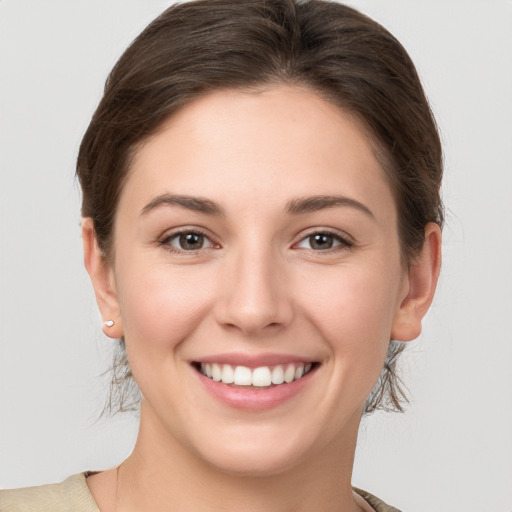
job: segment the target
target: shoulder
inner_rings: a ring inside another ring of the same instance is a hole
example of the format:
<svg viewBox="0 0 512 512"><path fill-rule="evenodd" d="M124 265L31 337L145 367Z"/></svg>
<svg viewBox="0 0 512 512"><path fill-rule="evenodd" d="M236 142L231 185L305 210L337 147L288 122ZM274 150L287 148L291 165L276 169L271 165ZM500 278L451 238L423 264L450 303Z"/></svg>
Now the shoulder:
<svg viewBox="0 0 512 512"><path fill-rule="evenodd" d="M363 490L356 488L352 489L360 496L377 512L401 512L396 508L389 505L375 496Z"/></svg>
<svg viewBox="0 0 512 512"><path fill-rule="evenodd" d="M0 491L0 512L69 512L71 509L74 512L100 512L89 490L83 473L75 475L71 476L61 483L57 484L51 484L20 489L8 490L4 490Z"/></svg>

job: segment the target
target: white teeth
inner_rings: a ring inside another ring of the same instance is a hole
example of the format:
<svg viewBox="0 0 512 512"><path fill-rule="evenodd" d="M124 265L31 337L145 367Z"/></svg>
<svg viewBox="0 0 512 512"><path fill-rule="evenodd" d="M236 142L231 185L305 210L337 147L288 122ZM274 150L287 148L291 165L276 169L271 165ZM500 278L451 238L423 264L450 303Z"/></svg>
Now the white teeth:
<svg viewBox="0 0 512 512"><path fill-rule="evenodd" d="M212 377L214 381L220 381L222 377L222 373L219 365L215 363L213 364L212 365Z"/></svg>
<svg viewBox="0 0 512 512"><path fill-rule="evenodd" d="M284 371L282 366L278 365L273 369L272 374L272 383L278 385L283 383L284 381Z"/></svg>
<svg viewBox="0 0 512 512"><path fill-rule="evenodd" d="M224 364L222 368L222 382L226 384L230 384L234 382L234 372L232 366L225 364Z"/></svg>
<svg viewBox="0 0 512 512"><path fill-rule="evenodd" d="M260 367L253 370L252 375L252 386L263 387L270 386L272 383L271 370L267 367Z"/></svg>
<svg viewBox="0 0 512 512"><path fill-rule="evenodd" d="M295 369L294 365L288 365L288 366L285 372L284 373L284 380L286 383L290 383L294 380L295 376Z"/></svg>
<svg viewBox="0 0 512 512"><path fill-rule="evenodd" d="M252 373L251 369L243 366L236 366L234 373L234 383L237 385L244 385L248 386L252 384Z"/></svg>
<svg viewBox="0 0 512 512"><path fill-rule="evenodd" d="M312 363L302 364L304 363L289 364L284 367L280 365L271 368L267 366L260 367L253 369L243 366L238 366L234 367L228 364L206 363L201 363L200 368L201 373L217 382L221 381L225 384L234 384L240 386L245 386L266 387L273 385L279 385L285 383L290 383L301 378L310 371L312 367Z"/></svg>

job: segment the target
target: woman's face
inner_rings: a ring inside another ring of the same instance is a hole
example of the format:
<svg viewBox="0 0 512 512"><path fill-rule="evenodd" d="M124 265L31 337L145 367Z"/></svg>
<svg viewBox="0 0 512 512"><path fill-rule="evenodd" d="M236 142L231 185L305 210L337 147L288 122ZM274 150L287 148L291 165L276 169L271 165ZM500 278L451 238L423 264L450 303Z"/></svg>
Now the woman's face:
<svg viewBox="0 0 512 512"><path fill-rule="evenodd" d="M116 327L125 337L130 365L144 398L141 422L165 443L178 444L187 453L221 469L237 473L258 474L278 472L330 450L348 437L354 440L364 401L378 378L401 306L409 291L409 281L401 264L396 208L389 185L364 132L353 118L306 89L280 86L253 92L219 91L199 99L172 117L137 153L119 203L114 234L114 261L110 271L113 301L119 309Z"/></svg>

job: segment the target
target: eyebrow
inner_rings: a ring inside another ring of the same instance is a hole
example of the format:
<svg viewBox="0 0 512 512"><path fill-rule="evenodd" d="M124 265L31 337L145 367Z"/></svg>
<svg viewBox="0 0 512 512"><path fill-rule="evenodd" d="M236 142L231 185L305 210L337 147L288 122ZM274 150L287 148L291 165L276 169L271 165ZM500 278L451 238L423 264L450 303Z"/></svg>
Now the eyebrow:
<svg viewBox="0 0 512 512"><path fill-rule="evenodd" d="M149 202L141 211L141 215L144 215L157 208L163 205L176 205L192 211L209 215L224 216L225 214L224 210L217 204L210 200L204 198L184 195L162 194Z"/></svg>
<svg viewBox="0 0 512 512"><path fill-rule="evenodd" d="M370 217L375 218L373 212L366 206L362 203L354 199L343 196L319 195L294 199L288 202L286 208L286 212L293 215L298 215L335 207L349 207L354 208L364 213ZM209 215L222 216L226 215L223 208L214 202L208 199L194 196L167 194L163 194L151 200L142 210L141 215L144 215L157 208L163 205L179 206L192 211Z"/></svg>
<svg viewBox="0 0 512 512"><path fill-rule="evenodd" d="M287 204L286 211L291 214L297 215L317 211L328 208L339 207L347 207L354 208L364 213L373 219L375 219L373 212L364 204L354 199L344 196L321 195L317 196L313 196L300 198L292 200Z"/></svg>

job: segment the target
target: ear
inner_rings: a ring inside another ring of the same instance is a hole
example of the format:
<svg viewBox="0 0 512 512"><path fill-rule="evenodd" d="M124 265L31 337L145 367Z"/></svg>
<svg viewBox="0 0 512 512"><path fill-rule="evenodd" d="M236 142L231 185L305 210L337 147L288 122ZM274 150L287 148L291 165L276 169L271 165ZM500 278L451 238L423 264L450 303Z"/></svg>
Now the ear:
<svg viewBox="0 0 512 512"><path fill-rule="evenodd" d="M429 223L426 227L423 248L411 264L407 274L404 279L404 297L395 315L392 327L391 338L400 341L411 341L420 335L422 327L422 320L431 305L439 276L441 261L441 229L436 223Z"/></svg>
<svg viewBox="0 0 512 512"><path fill-rule="evenodd" d="M105 335L111 338L121 338L123 335L123 331L118 300L115 285L114 275L112 267L107 261L103 252L98 245L92 218L87 217L82 219L82 236L84 252L84 263L93 285L97 302L103 321L103 331ZM114 321L113 326L108 326L105 322Z"/></svg>

